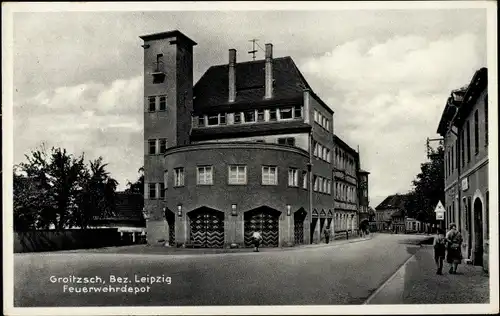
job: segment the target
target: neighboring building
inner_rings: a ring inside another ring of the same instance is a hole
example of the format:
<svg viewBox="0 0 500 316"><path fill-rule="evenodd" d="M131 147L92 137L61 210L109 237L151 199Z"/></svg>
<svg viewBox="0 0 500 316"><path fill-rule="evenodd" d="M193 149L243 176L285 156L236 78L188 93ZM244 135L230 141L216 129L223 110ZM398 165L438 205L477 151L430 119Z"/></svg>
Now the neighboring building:
<svg viewBox="0 0 500 316"><path fill-rule="evenodd" d="M127 239L135 243L141 241L141 236L145 234L146 228L146 221L143 214L144 197L140 194L134 194L123 192L115 192L115 210L113 216L95 219L92 222L92 227L97 227L102 228L106 227L117 228L121 234L122 238Z"/></svg>
<svg viewBox="0 0 500 316"><path fill-rule="evenodd" d="M358 226L358 210L360 210L359 199L360 188L358 185L358 178L360 178L359 159L358 153L342 140L338 136L334 135L333 166L334 183L335 219L334 231L341 234L347 231L353 233L357 232ZM363 171L362 176L366 176L365 180L367 183L367 173ZM363 204L366 204L366 199L364 199Z"/></svg>
<svg viewBox="0 0 500 316"><path fill-rule="evenodd" d="M389 195L386 199L385 199L375 208L376 212L376 217L377 227L378 231L390 231L398 233L404 233L405 229L405 201L406 195L402 194Z"/></svg>
<svg viewBox="0 0 500 316"><path fill-rule="evenodd" d="M428 223L424 223L416 219L407 217L405 220L406 229L406 233L419 233L428 232Z"/></svg>
<svg viewBox="0 0 500 316"><path fill-rule="evenodd" d="M211 66L193 87L193 47L196 43L178 31L141 36L144 41L144 70L145 210L148 215L147 228L148 242L153 244L166 239L172 245L211 247L250 246L252 231L262 230L264 246L274 247L319 242L326 227L334 228L334 188L334 147L339 146L348 152L339 171L350 175L347 181L356 189L356 177L360 159L334 136L333 111L315 94L290 57L273 58L273 44L265 44L265 60L236 63L236 50L230 48L228 64ZM357 207L348 206L340 211L346 216L342 228L355 230ZM350 201L348 205L357 205L357 200Z"/></svg>
<svg viewBox="0 0 500 316"><path fill-rule="evenodd" d="M470 83L467 87L455 90L451 94L446 103L437 131L444 139L445 177L445 223L447 228L451 222L456 223L464 238L462 252L465 260L470 260L476 265L482 266L488 271L489 233L489 198L488 175L488 111L487 68L480 68L474 75Z"/></svg>

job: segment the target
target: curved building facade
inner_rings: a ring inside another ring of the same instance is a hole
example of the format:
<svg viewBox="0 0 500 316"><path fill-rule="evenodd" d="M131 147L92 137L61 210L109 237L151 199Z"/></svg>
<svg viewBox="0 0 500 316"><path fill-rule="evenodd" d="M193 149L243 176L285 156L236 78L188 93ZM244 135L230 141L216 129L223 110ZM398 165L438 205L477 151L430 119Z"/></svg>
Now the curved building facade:
<svg viewBox="0 0 500 316"><path fill-rule="evenodd" d="M278 247L321 242L327 228L334 234L337 227L343 233L357 231L357 191L356 171L359 166L359 155L334 135L333 112L313 91L290 57L273 58L271 44L266 44L265 60L237 63L235 49L229 49L229 64L211 66L193 86L193 47L197 44L177 30L143 36L144 44L144 136L145 210L147 216L147 237L150 244L167 243L173 246L221 248L250 246L250 237L254 230L262 231L264 247ZM340 174L354 175L348 195L338 195L335 191L335 178L340 179ZM350 153L350 160L338 158L333 152L339 145ZM349 205L339 204L342 208L341 214L335 210L336 200L342 197L348 198ZM339 225L334 221L337 216Z"/></svg>

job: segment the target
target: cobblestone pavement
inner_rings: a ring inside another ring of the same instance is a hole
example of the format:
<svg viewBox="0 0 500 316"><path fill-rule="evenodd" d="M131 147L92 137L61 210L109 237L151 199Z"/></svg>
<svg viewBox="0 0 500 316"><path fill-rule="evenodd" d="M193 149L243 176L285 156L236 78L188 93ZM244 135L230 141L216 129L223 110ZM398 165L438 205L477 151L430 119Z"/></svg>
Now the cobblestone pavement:
<svg viewBox="0 0 500 316"><path fill-rule="evenodd" d="M182 306L221 305L334 305L361 304L410 257L421 248L412 241L416 239L422 240L426 236L390 235L379 234L367 241L302 248L291 251L281 251L211 254L193 254L183 255L94 253L90 252L65 252L21 254L15 256L14 287L14 306L20 307L95 306ZM80 289L93 286L100 288L112 286L144 288L149 285L150 291L140 293L100 292L77 293L65 290L64 285ZM61 281L51 282L51 277L62 278L70 276L83 277L99 276L106 283L90 284L66 284ZM171 278L171 284L161 283L151 284L136 280L148 276L155 277L163 275ZM128 279L125 283L115 281L119 277Z"/></svg>
<svg viewBox="0 0 500 316"><path fill-rule="evenodd" d="M436 270L433 258L433 250L431 246L424 246L409 260L383 288L370 300L369 304L446 304L489 303L489 278L487 273L483 272L481 267L463 264L459 265L456 276L448 273L449 265L445 263L443 270L443 275L435 275Z"/></svg>

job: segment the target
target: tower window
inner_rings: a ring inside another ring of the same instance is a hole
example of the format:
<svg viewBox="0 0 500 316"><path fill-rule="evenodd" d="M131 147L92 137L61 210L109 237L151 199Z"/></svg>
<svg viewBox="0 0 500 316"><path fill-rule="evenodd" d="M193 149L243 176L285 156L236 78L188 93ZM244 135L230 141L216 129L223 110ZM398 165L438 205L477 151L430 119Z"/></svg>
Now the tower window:
<svg viewBox="0 0 500 316"><path fill-rule="evenodd" d="M238 166L232 165L234 166L229 166L228 183L231 184L246 184L247 180L246 172L247 172L246 166Z"/></svg>
<svg viewBox="0 0 500 316"><path fill-rule="evenodd" d="M164 138L163 138L159 140L160 154L164 154L166 152L167 146L167 140Z"/></svg>
<svg viewBox="0 0 500 316"><path fill-rule="evenodd" d="M293 146L295 146L295 138L291 137L287 138L278 138L278 144Z"/></svg>
<svg viewBox="0 0 500 316"><path fill-rule="evenodd" d="M262 184L265 185L277 185L278 178L277 177L277 167L275 166L263 166L262 169Z"/></svg>
<svg viewBox="0 0 500 316"><path fill-rule="evenodd" d="M164 71L163 66L163 54L157 54L156 62L155 67L155 72L162 72Z"/></svg>
<svg viewBox="0 0 500 316"><path fill-rule="evenodd" d="M166 109L166 96L160 96L159 99L159 110L161 111L165 111Z"/></svg>
<svg viewBox="0 0 500 316"><path fill-rule="evenodd" d="M298 170L295 168L290 168L288 174L288 185L293 187L297 187L298 185Z"/></svg>
<svg viewBox="0 0 500 316"><path fill-rule="evenodd" d="M152 96L148 97L148 108L150 112L152 112L156 111L156 98L155 96Z"/></svg>
<svg viewBox="0 0 500 316"><path fill-rule="evenodd" d="M211 166L200 166L202 167L197 167L197 184L200 185L212 185L213 183L213 167Z"/></svg>
<svg viewBox="0 0 500 316"><path fill-rule="evenodd" d="M149 155L155 155L156 153L156 141L155 139L152 139L148 140L148 151Z"/></svg>
<svg viewBox="0 0 500 316"><path fill-rule="evenodd" d="M184 168L178 168L174 169L174 177L175 175L174 182L174 186L178 187L180 186L184 186Z"/></svg>
<svg viewBox="0 0 500 316"><path fill-rule="evenodd" d="M148 184L149 194L149 198L151 199L155 199L157 198L156 189L156 183L150 183Z"/></svg>

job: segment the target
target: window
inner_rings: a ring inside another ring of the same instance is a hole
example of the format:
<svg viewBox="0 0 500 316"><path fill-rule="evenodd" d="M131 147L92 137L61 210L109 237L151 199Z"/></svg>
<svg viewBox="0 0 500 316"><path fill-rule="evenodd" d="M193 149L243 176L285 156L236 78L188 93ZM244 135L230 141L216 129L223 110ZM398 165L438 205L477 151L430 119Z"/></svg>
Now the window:
<svg viewBox="0 0 500 316"><path fill-rule="evenodd" d="M466 134L467 132L466 138L467 158L467 162L470 162L471 160L470 140L470 121L467 121L466 126Z"/></svg>
<svg viewBox="0 0 500 316"><path fill-rule="evenodd" d="M249 111L245 111L244 114L244 118L245 122L255 122L255 111L253 110Z"/></svg>
<svg viewBox="0 0 500 316"><path fill-rule="evenodd" d="M246 174L246 166L229 166L229 175L228 180L229 184L246 184L247 179Z"/></svg>
<svg viewBox="0 0 500 316"><path fill-rule="evenodd" d="M255 142L260 143L265 143L265 141L261 139L257 139L256 141L255 139Z"/></svg>
<svg viewBox="0 0 500 316"><path fill-rule="evenodd" d="M278 144L293 146L295 146L295 138L291 137L293 138L278 138Z"/></svg>
<svg viewBox="0 0 500 316"><path fill-rule="evenodd" d="M298 106L296 107L294 107L294 118L301 118L302 116L302 107Z"/></svg>
<svg viewBox="0 0 500 316"><path fill-rule="evenodd" d="M485 146L488 146L488 125L488 94L485 95L484 104L484 113L485 117L484 119L485 137Z"/></svg>
<svg viewBox="0 0 500 316"><path fill-rule="evenodd" d="M328 180L324 178L323 179L323 191L321 192L326 193L328 192Z"/></svg>
<svg viewBox="0 0 500 316"><path fill-rule="evenodd" d="M314 184L313 191L317 191L318 189L318 178L315 174L314 176L313 181Z"/></svg>
<svg viewBox="0 0 500 316"><path fill-rule="evenodd" d="M163 183L159 183L159 188L160 188L159 192L160 194L160 198L163 199L165 198L165 184Z"/></svg>
<svg viewBox="0 0 500 316"><path fill-rule="evenodd" d="M157 198L156 189L156 183L150 183L148 184L149 198L151 199L155 199Z"/></svg>
<svg viewBox="0 0 500 316"><path fill-rule="evenodd" d="M314 110L314 121L317 122L318 122L318 114L317 110Z"/></svg>
<svg viewBox="0 0 500 316"><path fill-rule="evenodd" d="M166 109L166 96L160 96L159 99L159 110L161 111L165 111Z"/></svg>
<svg viewBox="0 0 500 316"><path fill-rule="evenodd" d="M322 159L326 161L327 159L327 148L325 147L323 147Z"/></svg>
<svg viewBox="0 0 500 316"><path fill-rule="evenodd" d="M475 148L475 154L477 155L479 152L479 125L478 110L476 110L474 114L474 126Z"/></svg>
<svg viewBox="0 0 500 316"><path fill-rule="evenodd" d="M451 156L450 167L451 165L450 173L453 173L454 167L454 148L452 145L450 151Z"/></svg>
<svg viewBox="0 0 500 316"><path fill-rule="evenodd" d="M156 97L154 96L150 96L148 99L149 104L148 108L150 112L152 112L156 111Z"/></svg>
<svg viewBox="0 0 500 316"><path fill-rule="evenodd" d="M327 193L330 194L331 194L331 180L328 180L327 183Z"/></svg>
<svg viewBox="0 0 500 316"><path fill-rule="evenodd" d="M302 186L304 189L307 189L307 177L308 173L305 171L302 172L302 177L303 181Z"/></svg>
<svg viewBox="0 0 500 316"><path fill-rule="evenodd" d="M212 185L213 183L213 167L211 166L200 166L202 167L197 167L197 184L200 185Z"/></svg>
<svg viewBox="0 0 500 316"><path fill-rule="evenodd" d="M218 125L219 123L219 119L218 115L210 115L209 117L208 115L207 125L209 126Z"/></svg>
<svg viewBox="0 0 500 316"><path fill-rule="evenodd" d="M184 168L176 168L175 170L174 168L174 173L175 177L174 186L178 187L179 186L184 186Z"/></svg>
<svg viewBox="0 0 500 316"><path fill-rule="evenodd" d="M164 154L166 152L167 146L167 140L164 138L160 139L159 138L160 154Z"/></svg>
<svg viewBox="0 0 500 316"><path fill-rule="evenodd" d="M465 129L462 129L461 132L461 159L462 167L465 166Z"/></svg>
<svg viewBox="0 0 500 316"><path fill-rule="evenodd" d="M148 144L149 150L148 148L149 155L155 155L156 153L156 141L155 139L152 139L148 140Z"/></svg>
<svg viewBox="0 0 500 316"><path fill-rule="evenodd" d="M236 124L240 124L241 122L241 113L237 112L239 113L234 113L234 123Z"/></svg>
<svg viewBox="0 0 500 316"><path fill-rule="evenodd" d="M165 171L164 174L164 187L167 188L168 188L168 171Z"/></svg>
<svg viewBox="0 0 500 316"><path fill-rule="evenodd" d="M262 184L265 185L277 185L277 167L273 166L263 166L262 169Z"/></svg>
<svg viewBox="0 0 500 316"><path fill-rule="evenodd" d="M257 110L257 121L261 122L265 120L264 111L265 110Z"/></svg>
<svg viewBox="0 0 500 316"><path fill-rule="evenodd" d="M316 155L317 157L318 149L318 143L314 141L313 143L314 149L313 153L315 157Z"/></svg>
<svg viewBox="0 0 500 316"><path fill-rule="evenodd" d="M162 67L163 69L163 54L157 54L157 59L156 57L157 62L156 63L155 72L161 72L163 71Z"/></svg>
<svg viewBox="0 0 500 316"><path fill-rule="evenodd" d="M276 121L277 119L277 114L276 109L273 109L269 110L269 120L272 121Z"/></svg>
<svg viewBox="0 0 500 316"><path fill-rule="evenodd" d="M294 168L290 168L288 174L288 185L293 187L297 187L298 185L298 170Z"/></svg>
<svg viewBox="0 0 500 316"><path fill-rule="evenodd" d="M203 116L198 116L198 126L201 127L205 126L205 117Z"/></svg>
<svg viewBox="0 0 500 316"><path fill-rule="evenodd" d="M331 160L330 150L327 150L327 153L326 158L327 162L330 162Z"/></svg>
<svg viewBox="0 0 500 316"><path fill-rule="evenodd" d="M282 108L284 109L279 109L280 115L280 119L292 119L293 117L293 115L292 108Z"/></svg>
<svg viewBox="0 0 500 316"><path fill-rule="evenodd" d="M219 115L219 124L221 125L225 125L226 123L226 113L222 113L220 114Z"/></svg>

